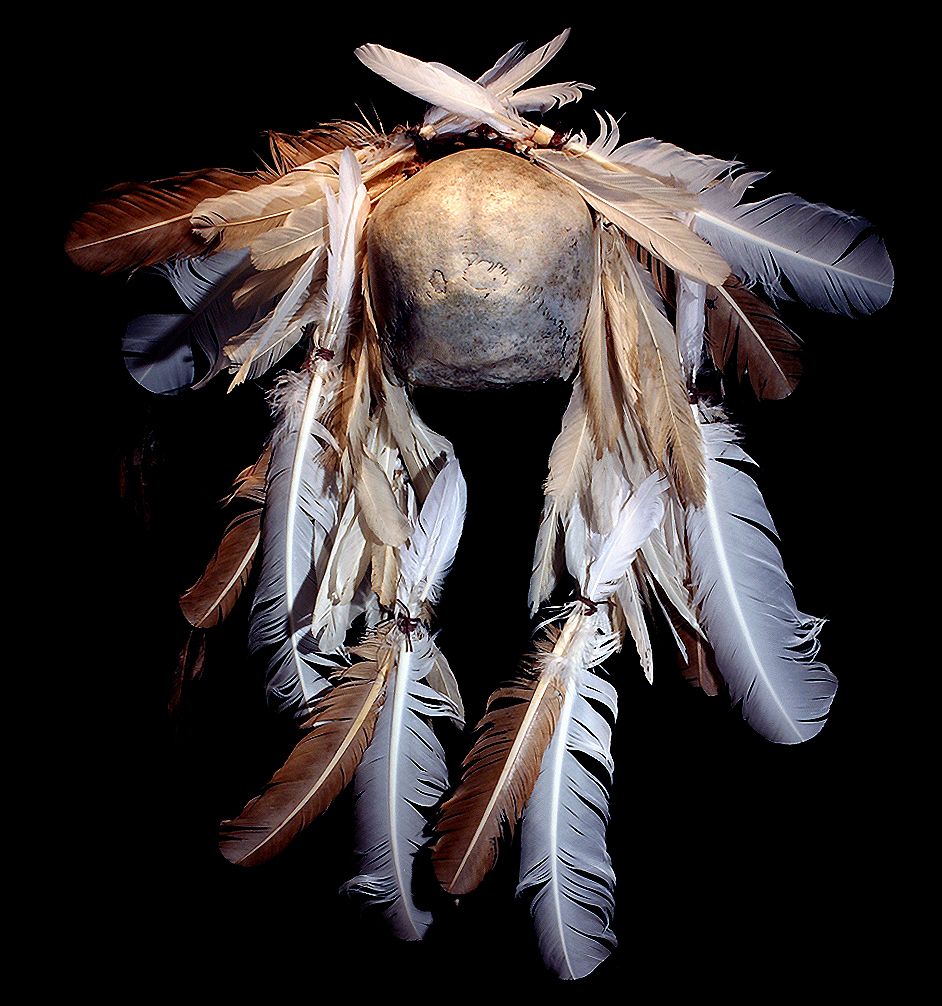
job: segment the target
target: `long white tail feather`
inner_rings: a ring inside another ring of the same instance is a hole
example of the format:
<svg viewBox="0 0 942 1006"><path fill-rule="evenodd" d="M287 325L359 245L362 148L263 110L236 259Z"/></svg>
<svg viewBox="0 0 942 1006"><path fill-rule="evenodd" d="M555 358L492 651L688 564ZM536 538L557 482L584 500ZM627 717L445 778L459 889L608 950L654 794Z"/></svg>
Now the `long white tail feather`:
<svg viewBox="0 0 942 1006"><path fill-rule="evenodd" d="M611 756L611 725L617 712L615 689L585 666L579 669L567 692L551 743L544 755L539 777L525 808L521 824L521 853L518 895L532 895L531 906L543 960L563 979L583 978L608 956L617 943L612 929L615 877L606 843L606 830L609 819L609 787L614 768ZM594 707L600 704L610 711L607 718ZM588 757L597 768L590 771L583 762ZM591 656L586 663L599 662Z"/></svg>
<svg viewBox="0 0 942 1006"><path fill-rule="evenodd" d="M448 672L419 618L424 604L435 599L457 547L465 512L465 482L454 459L438 474L414 524L408 543L400 549L398 601L405 607L405 626L391 631L392 648L386 656L391 663L387 696L373 738L356 773L358 826L357 831L358 875L346 885L348 890L365 894L382 908L394 932L403 939L420 940L431 922L431 913L415 904L412 890L413 858L424 842L429 811L442 799L448 784L445 754L429 720L438 715L459 720L463 714L459 704L428 683L426 679L448 686Z"/></svg>
<svg viewBox="0 0 942 1006"><path fill-rule="evenodd" d="M776 531L756 483L746 473L724 461L739 464L752 461L734 442L734 431L724 423L704 424L703 433L708 453L708 494L704 507L687 511L687 525L696 603L706 635L734 703L742 702L743 717L755 730L773 742L799 743L820 732L837 687L837 679L816 657L819 647L818 635L822 622L799 612L779 552L769 535Z"/></svg>
<svg viewBox="0 0 942 1006"><path fill-rule="evenodd" d="M358 874L344 885L347 891L363 895L382 910L395 936L408 940L421 940L432 920L431 912L415 903L412 886L414 856L424 843L428 816L447 788L447 769L443 750L430 722L434 717L458 715L452 704L423 680L434 671L435 657L431 641L421 628L406 638L393 634L399 640L389 658L393 663L387 686L387 695L372 739L355 774Z"/></svg>

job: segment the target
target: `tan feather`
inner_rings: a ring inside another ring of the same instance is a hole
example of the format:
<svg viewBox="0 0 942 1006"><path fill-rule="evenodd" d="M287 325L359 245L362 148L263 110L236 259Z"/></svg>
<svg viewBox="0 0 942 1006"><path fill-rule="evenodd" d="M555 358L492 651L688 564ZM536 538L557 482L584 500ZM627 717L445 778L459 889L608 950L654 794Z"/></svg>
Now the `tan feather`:
<svg viewBox="0 0 942 1006"><path fill-rule="evenodd" d="M233 305L237 310L248 307L260 308L277 298L289 288L300 267L300 262L292 261L279 268L257 273L250 273L240 287L233 292ZM240 340L232 340L234 346Z"/></svg>
<svg viewBox="0 0 942 1006"><path fill-rule="evenodd" d="M711 647L701 633L696 632L682 619L677 616L674 620L674 628L680 638L683 648L679 653L679 661L684 678L692 685L701 689L708 695L713 696L719 694L719 673Z"/></svg>
<svg viewBox="0 0 942 1006"><path fill-rule="evenodd" d="M706 490L704 453L698 425L690 406L673 327L648 294L635 266L626 259L626 274L638 304L640 356L645 377L642 398L644 423L653 452L659 464L668 475L681 500L686 504L700 506L704 502Z"/></svg>
<svg viewBox="0 0 942 1006"><path fill-rule="evenodd" d="M323 197L323 179L329 171L326 165L322 171L297 171L270 183L259 185L246 192L233 191L206 199L194 207L190 222L194 231L204 242L217 241L220 248L243 248L268 231L281 225L290 213Z"/></svg>
<svg viewBox="0 0 942 1006"><path fill-rule="evenodd" d="M601 290L600 237L601 228L597 228L596 236L594 284L580 344L580 369L593 436L599 453L613 448L620 434L622 419L622 399L616 370L612 365L608 333Z"/></svg>
<svg viewBox="0 0 942 1006"><path fill-rule="evenodd" d="M107 191L71 226L64 249L75 264L88 271L111 274L164 261L175 256L199 254L207 250L207 242L190 228L190 217L195 207L206 199L216 197L233 190L245 191L261 184L258 177L222 169L207 169L142 184L121 185Z"/></svg>
<svg viewBox="0 0 942 1006"><path fill-rule="evenodd" d="M574 185L593 209L676 270L707 284L721 285L730 273L729 265L683 221L682 217L691 211L691 194L681 188L663 184L653 177L613 173L587 159L557 151L539 151L534 154L535 161Z"/></svg>
<svg viewBox="0 0 942 1006"><path fill-rule="evenodd" d="M451 445L446 439L433 431L418 417L404 387L381 373L381 408L389 425L390 432L400 452L410 479L415 487L418 504L423 503L437 474L444 466L451 451Z"/></svg>
<svg viewBox="0 0 942 1006"><path fill-rule="evenodd" d="M318 587L311 623L314 636L319 638L319 648L325 652L332 652L342 646L350 624L350 611L353 598L368 571L372 555L372 546L365 536L365 524L360 513L355 494L351 494L342 507L334 539L326 560L324 575Z"/></svg>
<svg viewBox="0 0 942 1006"><path fill-rule="evenodd" d="M371 587L376 596L381 607L391 610L395 603L399 579L399 569L398 554L396 549L380 542L372 542L371 567Z"/></svg>
<svg viewBox="0 0 942 1006"><path fill-rule="evenodd" d="M638 344L638 315L636 299L627 286L627 282L619 260L612 252L613 237L606 229L603 235L601 290L612 360L618 370L622 393L629 408L634 408L640 394L641 384L640 362Z"/></svg>
<svg viewBox="0 0 942 1006"><path fill-rule="evenodd" d="M672 311L676 308L676 277L672 269L636 241L630 238L625 238L624 245L630 255L640 264L643 271L650 275L655 287L668 309Z"/></svg>
<svg viewBox="0 0 942 1006"><path fill-rule="evenodd" d="M401 547L410 536L411 528L395 497L387 474L368 450L364 449L360 454L355 464L355 490L362 517L375 541L396 548Z"/></svg>
<svg viewBox="0 0 942 1006"><path fill-rule="evenodd" d="M432 863L437 880L448 893L459 897L475 889L496 861L501 842L512 835L537 779L543 754L551 739L563 700L558 681L551 676L534 674L519 678L495 691L476 730L476 740L464 761L462 779L454 794L443 804L436 826L436 837L432 849Z"/></svg>
<svg viewBox="0 0 942 1006"><path fill-rule="evenodd" d="M280 225L264 232L253 239L250 246L251 260L254 267L262 271L280 268L309 254L327 242L327 222L326 199L318 198L308 204L291 210Z"/></svg>
<svg viewBox="0 0 942 1006"><path fill-rule="evenodd" d="M327 807L349 782L371 738L384 697L389 660L359 662L344 672L342 679L318 703L312 715L303 726L304 734L286 761L259 795L249 802L237 818L222 822L220 829L220 849L227 860L240 865L253 865L268 860L282 850Z"/></svg>
<svg viewBox="0 0 942 1006"><path fill-rule="evenodd" d="M714 363L722 371L732 363L739 378L747 375L755 394L761 399L781 399L787 397L797 385L802 369L800 357L801 343L784 323L776 311L748 289L735 277L731 277L720 287L709 287L707 291L707 341Z"/></svg>

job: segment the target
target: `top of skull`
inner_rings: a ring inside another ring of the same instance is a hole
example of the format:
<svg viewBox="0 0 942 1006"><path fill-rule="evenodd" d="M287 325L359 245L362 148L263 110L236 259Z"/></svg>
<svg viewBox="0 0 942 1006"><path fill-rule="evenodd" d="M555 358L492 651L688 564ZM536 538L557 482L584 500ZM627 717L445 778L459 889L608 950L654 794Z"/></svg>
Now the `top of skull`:
<svg viewBox="0 0 942 1006"><path fill-rule="evenodd" d="M489 148L466 149L440 158L384 195L369 219L368 246L371 293L384 352L397 371L412 384L443 388L473 389L569 376L575 365L595 270L592 218L583 199L569 186L517 155Z"/></svg>

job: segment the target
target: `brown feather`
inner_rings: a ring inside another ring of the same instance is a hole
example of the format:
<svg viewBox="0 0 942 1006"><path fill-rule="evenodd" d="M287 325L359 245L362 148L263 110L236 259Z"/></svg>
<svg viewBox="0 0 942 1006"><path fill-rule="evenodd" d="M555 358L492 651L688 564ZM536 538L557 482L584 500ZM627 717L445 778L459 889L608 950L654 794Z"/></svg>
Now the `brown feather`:
<svg viewBox="0 0 942 1006"><path fill-rule="evenodd" d="M260 531L266 488L266 477L271 454L270 443L262 453L258 461L241 472L225 504L229 505L236 499L249 500L260 505L232 519L215 554L199 578L180 598L179 603L182 612L193 627L208 628L220 624L234 607L249 577L260 538Z"/></svg>
<svg viewBox="0 0 942 1006"><path fill-rule="evenodd" d="M220 850L228 861L241 865L253 865L268 860L281 851L330 804L351 779L372 736L384 696L388 661L363 661L352 666L337 685L319 701L312 715L303 726L304 734L286 761L259 795L249 802L237 818L222 822L220 829Z"/></svg>
<svg viewBox="0 0 942 1006"><path fill-rule="evenodd" d="M735 277L730 277L721 288L709 287L707 291L707 342L717 369L724 370L733 363L739 379L746 375L759 399L784 399L797 387L802 368L800 358L801 344L797 337L784 323L775 310L747 288Z"/></svg>
<svg viewBox="0 0 942 1006"><path fill-rule="evenodd" d="M122 185L109 190L73 223L66 240L65 250L75 264L88 271L110 274L160 262L176 256L199 254L207 250L207 246L191 229L190 216L194 208L205 199L236 189L245 190L261 184L259 177L224 169L208 169L142 184Z"/></svg>
<svg viewBox="0 0 942 1006"><path fill-rule="evenodd" d="M179 602L182 613L193 627L209 628L220 624L231 612L248 580L260 540L260 532L263 508L256 508L231 520L215 554L200 577L180 598Z"/></svg>
<svg viewBox="0 0 942 1006"><path fill-rule="evenodd" d="M345 120L326 124L295 134L289 134L269 131L268 136L276 173L285 174L304 164L347 147L363 147L375 141L378 137L371 128L354 121Z"/></svg>
<svg viewBox="0 0 942 1006"><path fill-rule="evenodd" d="M564 696L554 676L534 674L530 676L525 674L495 691L489 700L487 709L475 732L476 740L464 761L462 779L453 795L443 804L436 827L437 837L432 848L432 862L436 877L445 890L456 897L465 894L476 888L496 861L502 840L511 836L536 782L544 752L552 737Z"/></svg>
<svg viewBox="0 0 942 1006"><path fill-rule="evenodd" d="M701 688L707 695L714 696L719 693L719 675L712 649L702 635L696 632L681 617L677 616L673 618L675 629L683 644L684 650L679 653L679 661L684 678L693 686Z"/></svg>
<svg viewBox="0 0 942 1006"><path fill-rule="evenodd" d="M205 665L206 647L206 633L200 629L192 628L177 660L168 708L170 719L174 733L178 732L184 701L184 693L191 683L199 679Z"/></svg>

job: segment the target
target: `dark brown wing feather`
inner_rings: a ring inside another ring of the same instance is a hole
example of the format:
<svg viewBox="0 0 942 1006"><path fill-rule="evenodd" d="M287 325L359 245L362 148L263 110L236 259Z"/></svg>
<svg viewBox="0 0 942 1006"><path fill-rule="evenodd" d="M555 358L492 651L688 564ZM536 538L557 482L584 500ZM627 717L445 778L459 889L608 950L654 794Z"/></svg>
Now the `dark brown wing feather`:
<svg viewBox="0 0 942 1006"><path fill-rule="evenodd" d="M755 393L761 399L782 399L789 395L797 385L802 369L800 357L801 343L784 323L775 310L747 288L736 277L729 277L721 289L708 287L707 339L712 359L721 371L733 365L739 378L747 375Z"/></svg>
<svg viewBox="0 0 942 1006"><path fill-rule="evenodd" d="M108 190L71 226L64 249L74 263L87 271L110 274L161 262L173 257L198 254L207 250L207 245L192 232L189 218L197 205L205 199L234 190L245 190L260 184L260 177L224 169L207 169L147 183L122 185Z"/></svg>

